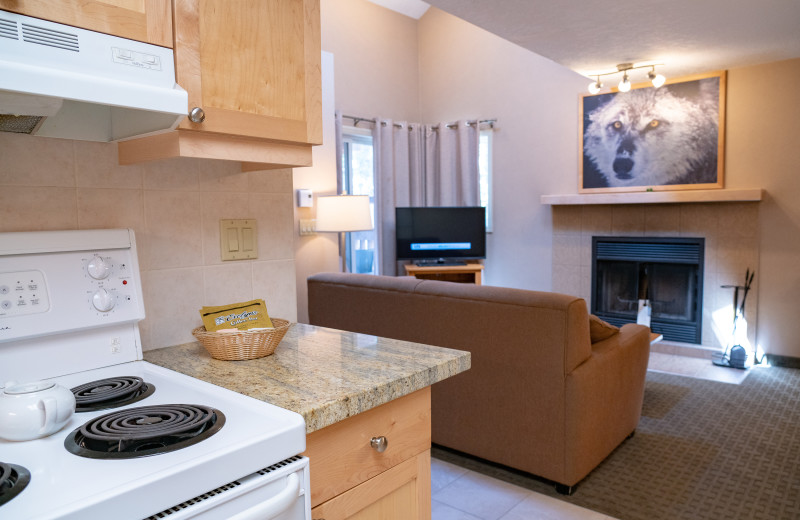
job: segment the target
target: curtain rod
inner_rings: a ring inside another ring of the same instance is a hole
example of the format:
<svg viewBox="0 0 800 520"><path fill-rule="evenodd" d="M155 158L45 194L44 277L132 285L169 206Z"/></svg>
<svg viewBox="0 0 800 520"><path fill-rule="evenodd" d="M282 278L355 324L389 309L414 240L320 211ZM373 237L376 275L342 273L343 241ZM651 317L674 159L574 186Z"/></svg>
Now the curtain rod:
<svg viewBox="0 0 800 520"><path fill-rule="evenodd" d="M359 122L367 122L375 124L376 120L373 118L368 118L346 115L342 115L342 117L350 119L354 121L354 126L357 126ZM467 121L467 125L483 124L487 124L493 128L495 123L498 119L487 119L485 120L475 120ZM457 126L457 123L446 124L446 128L453 128ZM403 125L397 123L393 123L394 126L401 129ZM439 128L439 124L432 127L435 131ZM385 121L381 123L385 126Z"/></svg>

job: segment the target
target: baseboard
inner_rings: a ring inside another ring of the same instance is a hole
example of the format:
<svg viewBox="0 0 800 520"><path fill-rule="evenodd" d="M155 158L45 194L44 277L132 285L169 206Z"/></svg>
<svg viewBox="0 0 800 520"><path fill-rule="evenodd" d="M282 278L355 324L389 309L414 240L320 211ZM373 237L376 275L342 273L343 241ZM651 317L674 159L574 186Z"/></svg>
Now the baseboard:
<svg viewBox="0 0 800 520"><path fill-rule="evenodd" d="M769 365L778 367L793 368L800 368L800 358L796 357L767 354L766 355Z"/></svg>

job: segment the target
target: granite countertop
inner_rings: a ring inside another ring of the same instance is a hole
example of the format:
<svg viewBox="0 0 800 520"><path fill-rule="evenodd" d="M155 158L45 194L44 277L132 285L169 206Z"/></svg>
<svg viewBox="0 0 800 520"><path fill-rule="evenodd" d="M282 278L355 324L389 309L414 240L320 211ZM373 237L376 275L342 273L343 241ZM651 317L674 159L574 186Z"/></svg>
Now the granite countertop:
<svg viewBox="0 0 800 520"><path fill-rule="evenodd" d="M468 352L296 323L292 326L272 355L258 359L241 361L214 360L200 343L191 343L144 352L144 360L301 414L305 418L307 434L315 431L453 376L469 369L471 360Z"/></svg>

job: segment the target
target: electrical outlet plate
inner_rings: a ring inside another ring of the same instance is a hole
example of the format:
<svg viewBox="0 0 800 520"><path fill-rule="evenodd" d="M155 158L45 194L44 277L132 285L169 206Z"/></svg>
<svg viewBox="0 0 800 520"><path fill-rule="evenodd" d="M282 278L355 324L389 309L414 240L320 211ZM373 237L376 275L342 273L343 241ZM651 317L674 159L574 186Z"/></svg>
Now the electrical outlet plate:
<svg viewBox="0 0 800 520"><path fill-rule="evenodd" d="M220 244L221 260L226 261L233 260L254 259L258 258L257 235L257 223L255 219L224 219L220 221Z"/></svg>

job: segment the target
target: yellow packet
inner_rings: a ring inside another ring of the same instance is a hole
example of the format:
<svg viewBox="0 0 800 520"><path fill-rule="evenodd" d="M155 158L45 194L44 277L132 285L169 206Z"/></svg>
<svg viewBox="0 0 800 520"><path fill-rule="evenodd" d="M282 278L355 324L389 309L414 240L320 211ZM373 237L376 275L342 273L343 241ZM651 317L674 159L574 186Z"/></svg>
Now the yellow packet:
<svg viewBox="0 0 800 520"><path fill-rule="evenodd" d="M200 309L201 318L207 331L216 331L220 329L230 329L247 330L253 328L274 327L268 315L265 301L260 299L250 301L220 306L207 306Z"/></svg>

